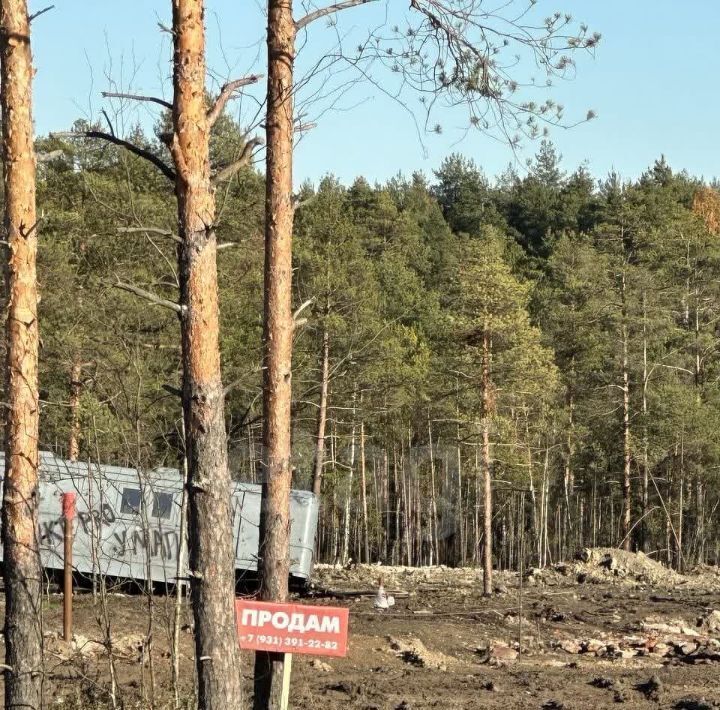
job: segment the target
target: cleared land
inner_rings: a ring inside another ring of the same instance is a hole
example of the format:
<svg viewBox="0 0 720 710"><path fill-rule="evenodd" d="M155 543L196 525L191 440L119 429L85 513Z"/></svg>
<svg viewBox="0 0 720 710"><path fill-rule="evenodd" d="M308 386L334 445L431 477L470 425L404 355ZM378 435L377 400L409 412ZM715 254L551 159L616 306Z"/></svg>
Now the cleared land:
<svg viewBox="0 0 720 710"><path fill-rule="evenodd" d="M540 571L530 570L521 582L517 574L498 572L494 597L485 600L477 569L358 567L351 569L317 568L313 604L349 605L351 612L350 654L342 660L295 656L291 708L602 708L606 707L695 709L720 708L720 570L706 567L681 576L644 557L611 550L589 550L582 559ZM112 708L110 658L114 665L117 707L147 707L153 697L153 708L174 708L170 645L174 599L109 593L105 613L100 599L87 592L76 597L76 642L69 646L56 637L61 625L61 598L50 595L45 610L48 705L67 708ZM184 612L181 632L180 697L189 702L193 669L189 616ZM374 590L381 576L386 589L398 598L391 611L374 611L372 595L352 595ZM112 642L109 653L103 629L109 619ZM250 689L251 655L245 653L247 682ZM148 601L153 603L153 625L148 627Z"/></svg>

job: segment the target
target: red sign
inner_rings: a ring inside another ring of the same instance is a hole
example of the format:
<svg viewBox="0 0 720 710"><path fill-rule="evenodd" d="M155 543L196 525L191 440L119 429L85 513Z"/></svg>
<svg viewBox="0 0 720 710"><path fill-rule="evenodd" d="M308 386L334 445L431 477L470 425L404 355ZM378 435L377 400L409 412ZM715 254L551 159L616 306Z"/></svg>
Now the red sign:
<svg viewBox="0 0 720 710"><path fill-rule="evenodd" d="M345 608L307 606L299 604L273 603L239 599L236 603L239 642L242 649L286 653L298 653L342 657L347 656L347 643L349 610Z"/></svg>

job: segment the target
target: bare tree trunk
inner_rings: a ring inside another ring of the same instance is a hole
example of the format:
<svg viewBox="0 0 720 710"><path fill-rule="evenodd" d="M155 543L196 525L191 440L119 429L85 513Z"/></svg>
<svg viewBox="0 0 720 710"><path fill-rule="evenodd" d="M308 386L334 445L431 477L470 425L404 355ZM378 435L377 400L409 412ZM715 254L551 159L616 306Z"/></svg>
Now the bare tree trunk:
<svg viewBox="0 0 720 710"><path fill-rule="evenodd" d="M529 489L531 500L531 521L533 533L536 541L537 547L538 566L542 566L540 560L540 542L541 538L538 523L538 515L536 494L534 480L534 466L529 427L527 411L525 417L526 441L526 454L528 470L529 485Z"/></svg>
<svg viewBox="0 0 720 710"><path fill-rule="evenodd" d="M264 469L260 526L260 559L261 599L283 603L288 598L291 465L292 346L294 326L292 312L292 239L294 212L292 203L293 125L293 79L296 27L292 12L292 0L268 0L268 32L267 37L268 67L266 130L267 158L265 217L264 320L263 347L264 380L263 387L263 453ZM283 670L283 655L256 653L254 683L255 693L254 706L257 710L277 706L280 699L280 681Z"/></svg>
<svg viewBox="0 0 720 710"><path fill-rule="evenodd" d="M401 438L399 469L400 467L400 477L402 514L398 506L398 527L402 529L402 539L403 540L407 566L411 566L411 546L412 544L410 530L410 526L411 506L409 492L409 485L406 474L406 462L404 442ZM399 522L402 515L402 523Z"/></svg>
<svg viewBox="0 0 720 710"><path fill-rule="evenodd" d="M457 504L456 516L457 522L456 539L459 543L460 554L456 556L457 561L463 566L465 562L465 552L466 546L465 542L464 529L463 495L462 486L462 458L460 420L459 389L459 384L456 378L456 430L457 448L456 452L457 470L457 483L456 506Z"/></svg>
<svg viewBox="0 0 720 710"><path fill-rule="evenodd" d="M360 461L361 483L361 495L363 515L362 525L364 560L365 563L370 563L369 534L368 525L367 483L366 478L365 434L364 421L360 422Z"/></svg>
<svg viewBox="0 0 720 710"><path fill-rule="evenodd" d="M68 457L71 462L77 462L79 457L80 427L79 411L81 384L82 365L78 360L74 360L72 365L70 377L70 397L69 401L70 417L70 433L68 445Z"/></svg>
<svg viewBox="0 0 720 710"><path fill-rule="evenodd" d="M321 390L318 417L317 436L313 469L313 475L312 490L314 494L319 496L321 492L324 460L325 438L327 415L328 388L329 374L329 334L326 328L323 333L323 344L321 386Z"/></svg>
<svg viewBox="0 0 720 710"><path fill-rule="evenodd" d="M230 507L230 485L224 412L224 391L221 378L219 336L219 311L216 262L216 239L213 227L215 204L210 182L209 151L209 129L206 115L204 9L202 0L173 0L174 87L172 152L177 172L176 189L180 243L179 247L183 373L183 404L186 432L186 449L189 475L188 490L189 560L195 632L195 650L198 685L198 706L204 710L242 706L239 652L235 627L234 594L235 582L233 542Z"/></svg>
<svg viewBox="0 0 720 710"><path fill-rule="evenodd" d="M484 596L490 596L492 592L492 492L491 477L490 428L491 400L489 367L490 363L490 346L489 335L486 330L483 334L482 381L482 399L483 403L482 436L483 443L482 449L484 480L484 547L483 570L483 590Z"/></svg>
<svg viewBox="0 0 720 710"><path fill-rule="evenodd" d="M348 489L346 495L344 510L343 535L341 561L343 565L347 564L349 555L350 539L350 524L351 504L353 488L356 451L356 425L355 421L356 415L356 393L354 390L353 395L353 406L352 413L353 419L352 428L348 480Z"/></svg>
<svg viewBox="0 0 720 710"><path fill-rule="evenodd" d="M7 260L5 265L6 351L5 405L7 409L5 432L5 475L3 495L2 536L4 548L5 618L5 708L40 708L42 693L41 570L37 534L38 524L38 434L39 430L37 284L36 274L37 232L35 171L36 163L33 140L32 101L32 81L33 73L28 12L25 0L7 0L0 4L0 41L2 45L1 85L5 205L4 224Z"/></svg>
<svg viewBox="0 0 720 710"><path fill-rule="evenodd" d="M400 564L400 546L401 542L400 531L400 501L401 497L399 493L398 474L398 460L396 447L393 445L393 488L394 510L394 536L392 550L392 564Z"/></svg>
<svg viewBox="0 0 720 710"><path fill-rule="evenodd" d="M642 466L643 470L642 485L642 501L641 548L643 552L648 552L648 544L647 535L648 527L646 518L648 514L649 502L649 452L648 429L648 397L647 399L649 377L648 370L647 335L647 310L646 295L643 291L643 382L642 401L643 423L643 451Z"/></svg>
<svg viewBox="0 0 720 710"><path fill-rule="evenodd" d="M565 538L563 552L569 547L568 538L572 538L574 531L571 502L574 485L574 472L573 468L574 448L574 431L575 423L574 418L575 402L572 388L568 394L568 414L569 418L566 445L566 455L564 475L564 502L565 512L563 525L563 529L566 533ZM574 355L571 370L574 376Z"/></svg>
<svg viewBox="0 0 720 710"><path fill-rule="evenodd" d="M174 694L175 710L181 710L180 683L180 635L182 615L183 584L180 579L184 572L187 530L186 531L187 512L188 464L186 455L183 450L181 465L184 486L181 498L179 514L178 546L176 568L176 576L175 599L173 610L173 623L171 643L172 657L172 681ZM184 418L181 424L183 440L186 440Z"/></svg>
<svg viewBox="0 0 720 710"><path fill-rule="evenodd" d="M630 397L628 363L628 336L627 313L626 278L624 269L622 275L622 367L623 389L623 504L624 505L622 527L623 540L622 547L629 552L631 548L631 524L632 508L631 485L631 452L630 429Z"/></svg>
<svg viewBox="0 0 720 710"><path fill-rule="evenodd" d="M684 500L685 478L684 449L684 430L681 435L680 456L680 469L678 511L678 526L676 538L677 558L676 568L681 574L684 570L683 531L684 529Z"/></svg>
<svg viewBox="0 0 720 710"><path fill-rule="evenodd" d="M543 532L543 567L547 565L548 561L548 554L550 550L549 539L548 513L549 509L549 447L546 446L543 470L543 487L544 509Z"/></svg>
<svg viewBox="0 0 720 710"><path fill-rule="evenodd" d="M390 549L389 545L391 524L390 503L389 461L386 441L383 451L383 490L384 512L384 526L383 545L384 557L383 562L387 564L387 562L390 558Z"/></svg>
<svg viewBox="0 0 720 710"><path fill-rule="evenodd" d="M439 564L438 521L438 515L436 494L435 473L435 464L433 447L432 428L432 421L428 410L428 428L429 450L431 479L430 484L431 503L430 510L431 519L430 522L431 528L430 533L430 564Z"/></svg>

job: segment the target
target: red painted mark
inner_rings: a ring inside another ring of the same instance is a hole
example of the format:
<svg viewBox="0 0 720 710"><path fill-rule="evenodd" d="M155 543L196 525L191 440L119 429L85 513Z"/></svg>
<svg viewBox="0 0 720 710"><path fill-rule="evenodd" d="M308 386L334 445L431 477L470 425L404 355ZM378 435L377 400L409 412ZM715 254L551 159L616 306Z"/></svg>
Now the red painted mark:
<svg viewBox="0 0 720 710"><path fill-rule="evenodd" d="M73 520L76 515L76 502L77 494L73 492L62 493L62 511L63 517L67 520Z"/></svg>

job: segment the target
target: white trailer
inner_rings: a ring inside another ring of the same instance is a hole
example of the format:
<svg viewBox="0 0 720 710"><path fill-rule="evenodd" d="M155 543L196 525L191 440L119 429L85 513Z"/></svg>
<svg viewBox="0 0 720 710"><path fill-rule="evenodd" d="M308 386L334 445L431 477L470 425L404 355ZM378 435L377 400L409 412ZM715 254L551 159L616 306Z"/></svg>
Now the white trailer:
<svg viewBox="0 0 720 710"><path fill-rule="evenodd" d="M186 540L181 540L180 528L183 481L179 470L164 468L141 473L131 468L84 462L71 462L55 457L52 453L40 452L40 483L39 540L43 567L49 570L63 570L63 527L61 495L67 492L75 492L77 496L73 566L76 573L90 577L100 575L120 579L171 583L188 578ZM259 485L234 482L230 491L237 578L257 569L261 489ZM310 492L293 490L291 494L290 571L292 577L306 581L312 573L318 515L318 499ZM4 472L4 454L0 454L0 471ZM184 565L178 569L181 545Z"/></svg>

